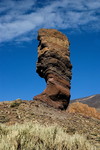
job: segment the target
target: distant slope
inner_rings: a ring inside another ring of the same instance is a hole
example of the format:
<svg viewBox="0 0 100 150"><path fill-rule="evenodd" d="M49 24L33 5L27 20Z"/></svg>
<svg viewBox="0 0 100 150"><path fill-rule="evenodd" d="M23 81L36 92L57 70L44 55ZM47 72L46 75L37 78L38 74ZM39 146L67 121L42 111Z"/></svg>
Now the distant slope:
<svg viewBox="0 0 100 150"><path fill-rule="evenodd" d="M85 104L86 104L91 107L93 107L99 110L100 108L100 94L95 94L97 95L94 95L82 98L73 100L71 100L71 103L78 102Z"/></svg>

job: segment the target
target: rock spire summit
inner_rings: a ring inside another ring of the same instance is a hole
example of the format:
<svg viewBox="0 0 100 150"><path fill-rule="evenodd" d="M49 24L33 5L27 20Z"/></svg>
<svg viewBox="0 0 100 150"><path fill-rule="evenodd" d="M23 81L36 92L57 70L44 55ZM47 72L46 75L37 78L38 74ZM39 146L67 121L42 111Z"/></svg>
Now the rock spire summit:
<svg viewBox="0 0 100 150"><path fill-rule="evenodd" d="M38 53L37 70L36 70L40 77L44 78L47 84L47 86L45 90L40 94L34 97L33 99L42 101L53 107L58 109L65 110L68 106L70 99L70 82L72 75L71 71L72 67L70 60L70 55L69 46L70 44L67 37L63 34L55 29L40 29L38 32L38 38L39 42L38 49Z"/></svg>

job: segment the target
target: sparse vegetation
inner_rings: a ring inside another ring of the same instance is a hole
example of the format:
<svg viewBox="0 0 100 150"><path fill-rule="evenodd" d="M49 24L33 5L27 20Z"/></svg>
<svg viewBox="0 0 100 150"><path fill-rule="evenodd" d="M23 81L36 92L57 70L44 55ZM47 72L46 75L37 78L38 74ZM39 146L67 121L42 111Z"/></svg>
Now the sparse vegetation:
<svg viewBox="0 0 100 150"><path fill-rule="evenodd" d="M9 121L9 118L7 116L1 115L0 118L0 123L5 123Z"/></svg>
<svg viewBox="0 0 100 150"><path fill-rule="evenodd" d="M100 113L96 111L98 110L94 109L96 108L90 107L86 104L81 103L77 102L70 104L68 112L69 111L71 113L77 113L81 114L85 116L93 117L99 119L100 119Z"/></svg>
<svg viewBox="0 0 100 150"><path fill-rule="evenodd" d="M96 146L95 150L99 150L100 148L100 120L92 117L90 117L84 114L78 113L77 111L73 113L69 113L67 109L67 111L60 111L48 106L43 103L39 101L31 101L21 100L16 99L18 100L13 101L10 101L0 102L0 124L1 122L0 129L0 137L1 135L0 144L0 150L31 150L42 150L38 148L32 148L34 149L30 148L33 147L34 142L33 138L38 144L38 135L36 134L34 135L33 129L36 125L33 123L31 125L30 121L32 122L36 122L38 123L37 127L38 129L38 124L42 128L39 130L43 132L42 133L40 132L39 136L43 134L44 136L44 126L41 126L40 124L45 125L46 129L56 124L58 125L57 128L56 140L54 140L54 144L56 144L55 148L53 148L53 150L57 150L57 144L56 143L58 137L60 141L58 144L62 144L68 142L68 139L75 137L78 135L79 141L82 138L86 137L85 140L88 144L88 142L93 144L92 145ZM62 141L62 133L61 136L59 131L59 137L58 135L58 128L60 128L64 134L63 135L68 137L67 140ZM15 101L18 103L19 100L19 104L19 105L12 107L11 108L11 104L15 103ZM64 148L68 150L72 150L70 149L63 147L59 148L58 149L59 150L64 150ZM23 143L22 145L23 142L29 145L29 149ZM1 149L1 147L3 144L3 142L5 146ZM29 122L29 124L23 124L26 122ZM25 136L24 137L23 132L25 132ZM16 125L17 124L22 124L24 125ZM78 111L78 107L76 104L77 109ZM23 145L24 145L25 148L23 148ZM50 150L50 148L46 149ZM25 141L22 140L25 139ZM90 113L89 111L88 114ZM30 138L27 137L29 136ZM45 139L40 139L43 140Z"/></svg>
<svg viewBox="0 0 100 150"><path fill-rule="evenodd" d="M19 106L22 102L22 100L18 98L19 99L17 99L11 103L10 107L15 107Z"/></svg>
<svg viewBox="0 0 100 150"><path fill-rule="evenodd" d="M62 128L56 125L49 126L45 126L41 125L38 123L33 124L31 121L30 123L18 124L11 126L0 125L0 150L96 150L96 148L87 141L86 137L83 136L78 134L70 135L65 132Z"/></svg>

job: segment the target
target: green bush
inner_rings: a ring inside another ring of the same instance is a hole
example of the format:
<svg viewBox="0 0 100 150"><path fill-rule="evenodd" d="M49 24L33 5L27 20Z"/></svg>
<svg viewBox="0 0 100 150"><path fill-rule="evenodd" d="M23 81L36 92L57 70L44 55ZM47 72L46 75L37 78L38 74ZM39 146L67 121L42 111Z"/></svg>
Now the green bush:
<svg viewBox="0 0 100 150"><path fill-rule="evenodd" d="M11 103L10 107L18 107L22 102L22 100L21 99L17 99Z"/></svg>

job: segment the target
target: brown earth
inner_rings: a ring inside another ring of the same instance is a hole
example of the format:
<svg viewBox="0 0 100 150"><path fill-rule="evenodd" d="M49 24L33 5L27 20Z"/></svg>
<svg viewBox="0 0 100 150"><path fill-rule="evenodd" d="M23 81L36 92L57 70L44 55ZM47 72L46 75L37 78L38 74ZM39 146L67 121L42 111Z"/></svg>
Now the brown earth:
<svg viewBox="0 0 100 150"><path fill-rule="evenodd" d="M23 100L18 99L18 100L8 102L6 101L4 102L0 102L0 123L8 125L11 125L17 123L22 123L32 121L34 126L34 122L38 122L44 124L57 124L64 128L64 131L65 129L67 133L72 134L77 133L85 135L90 142L98 147L99 150L100 146L100 120L96 118L92 115L91 117L88 115L85 115L85 113L82 113L85 111L87 111L86 106L84 106L84 110L83 112L81 113L77 111L75 111L75 106L79 111L79 104L74 106L74 112L73 109L73 104L70 105L67 111L63 111L55 109L54 108L47 105L47 104L40 101L29 101ZM89 114L89 108L88 110L88 114ZM83 107L82 104L81 107ZM81 111L83 110L81 109L80 109Z"/></svg>

